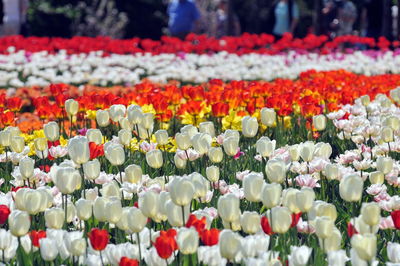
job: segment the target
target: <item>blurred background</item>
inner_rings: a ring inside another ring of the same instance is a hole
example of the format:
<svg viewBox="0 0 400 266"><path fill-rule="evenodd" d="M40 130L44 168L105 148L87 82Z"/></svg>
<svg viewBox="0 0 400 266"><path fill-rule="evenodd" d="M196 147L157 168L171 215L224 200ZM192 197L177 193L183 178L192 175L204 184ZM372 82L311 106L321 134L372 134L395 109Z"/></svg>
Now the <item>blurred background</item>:
<svg viewBox="0 0 400 266"><path fill-rule="evenodd" d="M390 39L398 39L399 20L397 14L399 1L393 0L261 0L1 0L2 35L21 34L27 36L71 37L76 35L87 36L109 36L115 38L130 38L134 37L158 39L165 34L169 34L168 28L173 11L170 6L174 2L193 2L196 6L199 16L190 32L218 37L225 35L238 35L244 32L253 33L274 33L274 25L279 17L284 15L279 8L286 4L289 13L287 17L291 23L295 20L294 27L283 31L289 31L297 37L304 37L307 33L324 34L334 37L339 35L352 34L373 37L384 36ZM218 24L225 23L223 28Z"/></svg>

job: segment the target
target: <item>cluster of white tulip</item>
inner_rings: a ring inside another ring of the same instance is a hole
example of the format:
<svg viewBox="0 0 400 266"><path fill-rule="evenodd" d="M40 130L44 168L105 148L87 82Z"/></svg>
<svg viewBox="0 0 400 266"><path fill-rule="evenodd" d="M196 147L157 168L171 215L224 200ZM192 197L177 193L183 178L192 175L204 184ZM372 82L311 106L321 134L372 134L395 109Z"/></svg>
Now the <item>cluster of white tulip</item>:
<svg viewBox="0 0 400 266"><path fill-rule="evenodd" d="M2 64L0 86L10 86L14 87L29 86L45 86L53 83L105 85L126 83L133 84L140 82L142 76L146 76L154 82L166 82L171 79L200 83L215 78L221 79L226 81L242 79L247 80L272 80L278 78L297 78L300 73L311 69L320 70L334 70L343 69L361 74L369 75L389 73L399 73L400 60L398 54L391 51L381 52L380 56L370 55L360 51L349 54L342 54L338 53L323 55L313 53L301 54L290 52L284 55L267 55L253 54L239 55L222 52L211 55L204 55L188 54L184 56L171 54L149 55L151 54L121 55L113 54L105 56L100 52L95 52L88 54L77 54L67 55L64 50L56 54L49 54L45 52L34 53L28 57L24 51L0 55Z"/></svg>

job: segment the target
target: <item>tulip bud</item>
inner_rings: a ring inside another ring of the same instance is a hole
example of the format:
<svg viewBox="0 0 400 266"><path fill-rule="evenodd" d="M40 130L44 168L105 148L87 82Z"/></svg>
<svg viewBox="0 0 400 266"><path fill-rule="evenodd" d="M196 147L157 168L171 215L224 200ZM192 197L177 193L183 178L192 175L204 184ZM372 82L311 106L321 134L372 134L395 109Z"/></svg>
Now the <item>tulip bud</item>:
<svg viewBox="0 0 400 266"><path fill-rule="evenodd" d="M241 226L244 232L248 234L254 234L261 230L261 219L260 215L256 212L252 212L246 211L242 214L240 221Z"/></svg>
<svg viewBox="0 0 400 266"><path fill-rule="evenodd" d="M225 221L229 223L238 220L240 216L240 200L234 194L230 193L219 197L217 207L219 216Z"/></svg>
<svg viewBox="0 0 400 266"><path fill-rule="evenodd" d="M200 133L205 133L211 136L211 137L215 137L215 132L214 123L210 121L206 121L208 122L203 122L199 124L199 129Z"/></svg>
<svg viewBox="0 0 400 266"><path fill-rule="evenodd" d="M296 197L297 205L301 212L304 213L308 212L312 207L313 204L315 200L315 193L313 189L312 188L304 187L301 190L296 193Z"/></svg>
<svg viewBox="0 0 400 266"><path fill-rule="evenodd" d="M276 113L274 109L272 108L262 108L260 113L261 117L261 122L268 127L272 127L276 125Z"/></svg>
<svg viewBox="0 0 400 266"><path fill-rule="evenodd" d="M174 157L174 162L175 166L179 169L185 169L187 164L187 160L186 159L182 159L178 154L175 154Z"/></svg>
<svg viewBox="0 0 400 266"><path fill-rule="evenodd" d="M267 177L271 183L282 183L285 181L286 177L286 165L284 161L282 159L278 158L274 158L274 159L269 160L266 165L265 170Z"/></svg>
<svg viewBox="0 0 400 266"><path fill-rule="evenodd" d="M65 101L65 107L66 113L67 113L69 117L73 116L77 114L79 109L79 103L76 101L72 99L69 99Z"/></svg>
<svg viewBox="0 0 400 266"><path fill-rule="evenodd" d="M125 168L125 180L130 183L135 184L141 182L142 176L142 170L140 166L133 164L131 164Z"/></svg>
<svg viewBox="0 0 400 266"><path fill-rule="evenodd" d="M255 173L251 173L247 175L246 175L243 180L243 185L244 195L247 200L251 202L260 202L261 200L261 195L263 187L264 181L263 175Z"/></svg>
<svg viewBox="0 0 400 266"><path fill-rule="evenodd" d="M382 127L381 132L381 140L386 143L391 142L394 140L393 133L393 132L392 128L385 126L387 127Z"/></svg>
<svg viewBox="0 0 400 266"><path fill-rule="evenodd" d="M222 257L225 258L230 261L234 261L234 260L238 253L241 249L241 244L242 240L240 236L236 233L235 233L230 230L224 230L220 233L219 242L219 250Z"/></svg>
<svg viewBox="0 0 400 266"><path fill-rule="evenodd" d="M93 207L92 201L81 198L75 203L78 218L81 220L82 220L86 221L90 219L92 215L92 205Z"/></svg>
<svg viewBox="0 0 400 266"><path fill-rule="evenodd" d="M298 144L297 144L290 146L288 151L292 161L298 161L300 157L300 148Z"/></svg>
<svg viewBox="0 0 400 266"><path fill-rule="evenodd" d="M155 132L155 134L156 140L158 145L164 145L168 144L168 132L165 130L159 130Z"/></svg>
<svg viewBox="0 0 400 266"><path fill-rule="evenodd" d="M156 169L161 168L163 164L163 158L162 153L160 150L156 149L154 150L152 150L146 153L146 161L149 166Z"/></svg>
<svg viewBox="0 0 400 266"><path fill-rule="evenodd" d="M132 124L136 125L141 123L143 119L143 113L140 106L134 105L130 105L127 110L128 118L128 119Z"/></svg>
<svg viewBox="0 0 400 266"><path fill-rule="evenodd" d="M352 246L355 250L360 259L361 259L368 262L372 260L376 255L377 249L377 239L375 235L367 233L363 235L359 234L354 234L351 240L351 244Z"/></svg>
<svg viewBox="0 0 400 266"><path fill-rule="evenodd" d="M329 238L332 234L334 226L334 222L329 217L323 216L321 217L317 217L315 221L315 224L316 234L319 238L324 239Z"/></svg>
<svg viewBox="0 0 400 266"><path fill-rule="evenodd" d="M115 166L119 166L122 165L125 161L125 154L124 150L122 146L118 144L111 144L105 147L105 156L110 163Z"/></svg>
<svg viewBox="0 0 400 266"><path fill-rule="evenodd" d="M381 172L385 175L391 172L393 168L393 159L389 157L378 157L376 162L376 166L377 170Z"/></svg>
<svg viewBox="0 0 400 266"><path fill-rule="evenodd" d="M110 115L108 111L106 110L97 110L96 113L96 118L97 124L101 127L107 127L110 123Z"/></svg>
<svg viewBox="0 0 400 266"><path fill-rule="evenodd" d="M9 147L11 144L12 135L11 132L3 130L4 131L0 131L0 145L4 147Z"/></svg>
<svg viewBox="0 0 400 266"><path fill-rule="evenodd" d="M334 164L327 164L325 168L325 174L328 180L337 180L339 178L340 174L340 173L338 165Z"/></svg>
<svg viewBox="0 0 400 266"><path fill-rule="evenodd" d="M31 158L26 156L21 159L19 163L19 169L22 176L25 179L32 177L34 173L34 167L35 161Z"/></svg>
<svg viewBox="0 0 400 266"><path fill-rule="evenodd" d="M120 104L114 104L109 108L109 112L111 120L115 122L117 122L122 118L125 116L126 108L124 105Z"/></svg>
<svg viewBox="0 0 400 266"><path fill-rule="evenodd" d="M143 214L144 215L151 218L156 216L158 212L158 208L159 194L156 193L150 190L151 191L147 191L140 196L139 199L139 207Z"/></svg>
<svg viewBox="0 0 400 266"><path fill-rule="evenodd" d="M237 154L239 145L239 138L233 137L229 137L225 139L224 139L223 143L223 147L225 152L228 156L234 156Z"/></svg>
<svg viewBox="0 0 400 266"><path fill-rule="evenodd" d="M363 189L363 181L361 177L357 175L351 175L344 178L340 181L339 188L339 192L342 199L349 202L355 202L360 200L362 195Z"/></svg>
<svg viewBox="0 0 400 266"><path fill-rule="evenodd" d="M147 223L147 217L144 215L143 214L141 210L137 208L130 208L129 213L128 226L130 231L134 232L132 233L137 233L141 232L146 225Z"/></svg>
<svg viewBox="0 0 400 266"><path fill-rule="evenodd" d="M362 204L361 213L362 218L365 223L370 226L374 226L379 224L381 219L380 210L380 208L378 204L374 202L370 202L372 203L364 203Z"/></svg>
<svg viewBox="0 0 400 266"><path fill-rule="evenodd" d="M53 208L46 210L44 215L45 217L45 219L46 227L54 229L61 229L64 223L65 215L64 210L60 208Z"/></svg>
<svg viewBox="0 0 400 266"><path fill-rule="evenodd" d="M290 210L286 207L282 207L276 206L278 207L273 207L271 210L271 220L270 218L271 223L272 231L276 233L282 234L287 232L288 231L290 227L292 222L292 218Z"/></svg>
<svg viewBox="0 0 400 266"><path fill-rule="evenodd" d="M271 141L268 137L261 137L256 143L256 151L263 157L269 157L274 153L276 145L276 141L275 140Z"/></svg>
<svg viewBox="0 0 400 266"><path fill-rule="evenodd" d="M125 129L121 129L118 133L118 138L120 143L125 146L129 146L132 139L132 134L129 130Z"/></svg>
<svg viewBox="0 0 400 266"><path fill-rule="evenodd" d="M68 153L71 159L78 165L86 163L90 158L90 154L89 143L86 137L81 136L77 136L69 140L68 145Z"/></svg>
<svg viewBox="0 0 400 266"><path fill-rule="evenodd" d="M369 176L369 181L370 179L371 184L383 184L384 182L384 175L383 173L379 171L374 171L376 172L371 172Z"/></svg>
<svg viewBox="0 0 400 266"><path fill-rule="evenodd" d="M41 256L44 261L52 261L57 257L58 253L58 249L56 248L54 248L57 244L55 240L48 238L41 238L40 240L39 238L40 252Z"/></svg>
<svg viewBox="0 0 400 266"><path fill-rule="evenodd" d="M185 255L196 253L197 251L198 246L199 242L199 235L195 229L193 228L181 228L177 236L177 243L179 247L180 252Z"/></svg>
<svg viewBox="0 0 400 266"><path fill-rule="evenodd" d="M13 152L20 153L24 150L25 146L25 141L23 137L17 136L15 136L11 138L11 149Z"/></svg>
<svg viewBox="0 0 400 266"><path fill-rule="evenodd" d="M220 171L218 167L216 166L210 166L206 168L206 173L207 179L211 182L217 182L219 179L220 175Z"/></svg>
<svg viewBox="0 0 400 266"><path fill-rule="evenodd" d="M180 178L176 176L169 184L169 190L171 199L176 205L183 206L190 204L192 200L195 193L195 188L193 184L188 178L184 177Z"/></svg>
<svg viewBox="0 0 400 266"><path fill-rule="evenodd" d="M93 159L95 160L89 161L83 164L83 170L86 178L90 180L93 180L99 177L101 168L100 161L99 163L98 159Z"/></svg>
<svg viewBox="0 0 400 266"><path fill-rule="evenodd" d="M100 130L98 129L89 129L86 133L86 138L87 138L89 142L93 142L98 145L102 144L103 140L103 136Z"/></svg>
<svg viewBox="0 0 400 266"><path fill-rule="evenodd" d="M258 126L257 118L255 117L246 116L242 118L242 132L245 137L250 138L254 137L257 133L259 124Z"/></svg>
<svg viewBox="0 0 400 266"><path fill-rule="evenodd" d="M58 140L59 138L59 124L53 121L44 125L44 133L46 137L48 140L53 142Z"/></svg>
<svg viewBox="0 0 400 266"><path fill-rule="evenodd" d="M280 202L282 192L282 188L280 184L276 183L268 184L269 183L264 183L262 190L261 199L263 203L264 206L268 208L272 208L278 205Z"/></svg>
<svg viewBox="0 0 400 266"><path fill-rule="evenodd" d="M53 179L53 181L55 185L62 194L70 194L74 192L76 190L80 188L81 184L81 177L78 171L71 167L60 167L62 168L58 168Z"/></svg>
<svg viewBox="0 0 400 266"><path fill-rule="evenodd" d="M46 138L36 138L34 141L34 145L36 150L41 152L45 150L47 150L48 147L47 140Z"/></svg>
<svg viewBox="0 0 400 266"><path fill-rule="evenodd" d="M191 144L190 136L188 134L184 133L177 133L175 136L176 141L177 145L180 150L186 150L190 148Z"/></svg>
<svg viewBox="0 0 400 266"><path fill-rule="evenodd" d="M312 121L313 125L313 126L317 131L321 131L325 130L326 126L326 124L327 120L325 115L316 115L318 116L314 116Z"/></svg>
<svg viewBox="0 0 400 266"><path fill-rule="evenodd" d="M211 162L214 163L220 163L223 159L223 152L221 147L210 147L209 151L208 152L208 156Z"/></svg>

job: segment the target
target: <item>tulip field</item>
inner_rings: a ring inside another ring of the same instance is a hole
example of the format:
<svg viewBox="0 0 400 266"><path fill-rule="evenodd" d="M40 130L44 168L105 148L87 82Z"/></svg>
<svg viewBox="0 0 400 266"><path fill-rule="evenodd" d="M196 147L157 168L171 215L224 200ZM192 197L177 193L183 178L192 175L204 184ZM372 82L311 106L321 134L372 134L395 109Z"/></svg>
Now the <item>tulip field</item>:
<svg viewBox="0 0 400 266"><path fill-rule="evenodd" d="M0 39L0 259L2 265L185 265L303 266L308 265L400 265L400 56L399 43L345 35L333 40L311 35L303 39L293 39L289 34L276 42L271 35L245 35L238 37L225 37L219 40L190 34L184 41L169 37L156 41L143 39L119 40L77 37L72 39L7 37Z"/></svg>

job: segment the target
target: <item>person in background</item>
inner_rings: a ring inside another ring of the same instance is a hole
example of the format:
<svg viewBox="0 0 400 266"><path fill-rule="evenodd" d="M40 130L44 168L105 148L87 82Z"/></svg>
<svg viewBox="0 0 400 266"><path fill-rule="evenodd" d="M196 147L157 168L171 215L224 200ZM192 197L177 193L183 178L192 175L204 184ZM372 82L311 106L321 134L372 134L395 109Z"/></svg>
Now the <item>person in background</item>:
<svg viewBox="0 0 400 266"><path fill-rule="evenodd" d="M169 18L168 26L169 30L171 36L177 37L183 40L193 29L195 24L198 20L200 18L200 14L198 9L193 1L189 0L172 0L169 4L167 11Z"/></svg>
<svg viewBox="0 0 400 266"><path fill-rule="evenodd" d="M323 6L321 14L322 16L322 23L321 28L322 32L321 33L330 37L333 38L336 36L336 32L338 29L339 25L338 17L337 19L338 13L338 9L337 2L339 1L331 0L324 0L323 2Z"/></svg>
<svg viewBox="0 0 400 266"><path fill-rule="evenodd" d="M239 20L237 16L233 11L232 14L232 29L229 29L229 19L228 12L229 14L228 7L228 1L226 0L221 0L219 3L218 9L216 13L216 21L217 21L216 25L215 36L218 38L229 35L234 36L239 36L241 32L240 24Z"/></svg>
<svg viewBox="0 0 400 266"><path fill-rule="evenodd" d="M377 38L381 36L382 34L383 22L384 4L382 0L365 0L364 5L361 16L362 30L363 36Z"/></svg>
<svg viewBox="0 0 400 266"><path fill-rule="evenodd" d="M344 0L339 3L338 14L339 27L338 31L338 35L340 36L353 34L353 25L357 18L357 9L351 0Z"/></svg>
<svg viewBox="0 0 400 266"><path fill-rule="evenodd" d="M273 34L278 38L282 37L283 34L288 32L293 34L296 28L299 18L299 9L297 3L293 0L279 0L273 7L273 14L275 17L275 21L273 29Z"/></svg>
<svg viewBox="0 0 400 266"><path fill-rule="evenodd" d="M28 6L28 0L3 0L3 12L4 14L3 19L3 23L1 32L3 36L16 35L20 34L21 29L21 25L26 22L26 17Z"/></svg>

